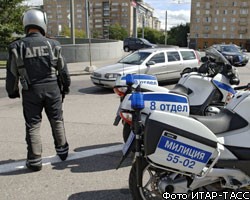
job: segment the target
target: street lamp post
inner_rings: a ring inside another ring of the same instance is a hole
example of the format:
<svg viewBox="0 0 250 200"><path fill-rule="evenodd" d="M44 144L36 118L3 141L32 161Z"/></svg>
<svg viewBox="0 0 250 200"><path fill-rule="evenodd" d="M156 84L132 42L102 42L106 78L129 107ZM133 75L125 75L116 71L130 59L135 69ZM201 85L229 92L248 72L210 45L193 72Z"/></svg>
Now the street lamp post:
<svg viewBox="0 0 250 200"><path fill-rule="evenodd" d="M71 12L70 10L71 16L70 14L71 24L71 34L72 44L75 44L75 28L74 13L74 0L71 0L70 2L70 6Z"/></svg>
<svg viewBox="0 0 250 200"><path fill-rule="evenodd" d="M167 45L167 11L166 9L165 20L165 45Z"/></svg>

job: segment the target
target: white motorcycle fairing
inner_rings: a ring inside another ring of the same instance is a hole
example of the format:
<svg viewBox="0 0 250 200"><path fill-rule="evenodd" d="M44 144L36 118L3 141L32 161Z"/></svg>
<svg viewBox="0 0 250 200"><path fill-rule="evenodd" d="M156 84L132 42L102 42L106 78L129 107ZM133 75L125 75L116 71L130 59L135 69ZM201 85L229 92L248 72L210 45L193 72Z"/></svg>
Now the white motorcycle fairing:
<svg viewBox="0 0 250 200"><path fill-rule="evenodd" d="M217 74L212 80L213 84L217 87L222 94L222 98L223 97L221 101L223 102L227 102L227 101L231 100L232 96L236 94L236 91L232 88L236 86L230 85L229 81L226 77L221 74Z"/></svg>
<svg viewBox="0 0 250 200"><path fill-rule="evenodd" d="M142 113L147 115L151 113L152 111L157 110L163 111L166 112L173 112L177 114L188 116L190 112L189 105L189 101L187 96L178 94L162 92L144 92L143 94L143 98L145 106L143 110L141 111ZM121 104L120 106L120 110L127 111L131 111L133 110L131 106L131 98L132 94L128 94L124 99Z"/></svg>
<svg viewBox="0 0 250 200"><path fill-rule="evenodd" d="M216 136L205 126L193 118L189 118L185 116L178 115L170 113L166 113L159 111L153 111L149 117L146 122L144 143L145 145L145 155L156 165L163 166L180 171L193 174L197 174L202 175L203 170L207 165L207 164L210 159L217 160L219 153L217 145L218 141ZM209 165L214 165L214 161L213 163Z"/></svg>
<svg viewBox="0 0 250 200"><path fill-rule="evenodd" d="M199 188L220 181L222 177L225 182L220 182L222 188L236 189L248 186L250 185L250 119L249 114L250 92L237 92L232 100L228 104L225 109L215 116L184 116L158 111L153 111L148 118L145 125L144 138L144 144L145 156L150 164L154 167L175 172L178 174L193 175L193 181L188 188L183 187L183 190L178 190L178 186L173 184L177 189L178 192L185 192ZM183 185L187 184L184 180ZM168 185L168 182L163 183Z"/></svg>

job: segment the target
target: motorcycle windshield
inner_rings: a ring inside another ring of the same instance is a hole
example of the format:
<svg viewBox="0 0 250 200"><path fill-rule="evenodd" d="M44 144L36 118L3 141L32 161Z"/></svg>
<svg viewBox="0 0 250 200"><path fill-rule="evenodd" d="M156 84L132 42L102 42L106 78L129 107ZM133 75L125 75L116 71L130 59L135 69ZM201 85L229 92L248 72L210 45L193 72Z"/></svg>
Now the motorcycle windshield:
<svg viewBox="0 0 250 200"><path fill-rule="evenodd" d="M217 50L213 47L210 47L206 49L206 55L207 55L213 58L214 60L215 58L215 62L217 63L221 63L228 64L230 65L230 62Z"/></svg>

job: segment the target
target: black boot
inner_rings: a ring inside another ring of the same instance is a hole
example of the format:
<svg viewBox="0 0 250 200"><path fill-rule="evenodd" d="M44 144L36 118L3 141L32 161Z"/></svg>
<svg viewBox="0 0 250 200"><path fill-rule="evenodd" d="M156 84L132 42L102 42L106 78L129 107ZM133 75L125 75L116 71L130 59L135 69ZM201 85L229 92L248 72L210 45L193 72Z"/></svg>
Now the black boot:
<svg viewBox="0 0 250 200"><path fill-rule="evenodd" d="M33 171L40 171L42 168L42 164L37 164L39 165L35 164L35 165L31 163L28 161L26 161L26 167L29 169Z"/></svg>
<svg viewBox="0 0 250 200"><path fill-rule="evenodd" d="M65 145L58 147L56 147L56 151L58 156L59 156L62 161L65 161L67 159L68 155L69 146L67 142Z"/></svg>

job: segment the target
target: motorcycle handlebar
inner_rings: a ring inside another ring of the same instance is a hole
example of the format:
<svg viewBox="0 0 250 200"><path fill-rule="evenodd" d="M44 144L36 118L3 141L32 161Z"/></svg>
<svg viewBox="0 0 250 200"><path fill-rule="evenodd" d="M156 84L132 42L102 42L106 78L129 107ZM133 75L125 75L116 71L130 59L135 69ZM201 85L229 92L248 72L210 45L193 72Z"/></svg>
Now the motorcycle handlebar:
<svg viewBox="0 0 250 200"><path fill-rule="evenodd" d="M234 90L239 90L246 89L250 89L250 83L247 84L247 85L235 87Z"/></svg>

